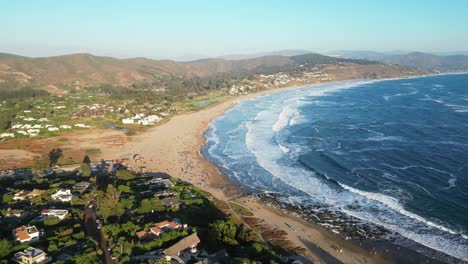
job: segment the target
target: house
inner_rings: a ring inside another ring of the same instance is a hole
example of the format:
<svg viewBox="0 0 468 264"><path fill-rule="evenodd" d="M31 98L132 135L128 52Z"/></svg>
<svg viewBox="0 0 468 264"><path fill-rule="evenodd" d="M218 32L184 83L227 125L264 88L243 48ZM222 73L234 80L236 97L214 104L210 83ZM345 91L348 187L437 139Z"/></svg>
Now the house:
<svg viewBox="0 0 468 264"><path fill-rule="evenodd" d="M60 209L45 209L41 211L41 215L45 218L57 218L61 220L63 220L66 216L68 214L68 210Z"/></svg>
<svg viewBox="0 0 468 264"><path fill-rule="evenodd" d="M31 247L29 247L22 251L15 253L11 260L16 263L21 264L30 264L41 263L46 262L47 258L47 254L42 250L37 248Z"/></svg>
<svg viewBox="0 0 468 264"><path fill-rule="evenodd" d="M13 200L17 201L20 200L30 199L40 195L44 192L43 190L35 189L31 190L33 191L27 191L23 190L19 192L14 195Z"/></svg>
<svg viewBox="0 0 468 264"><path fill-rule="evenodd" d="M155 224L151 227L149 232L144 231L140 231L136 232L136 236L140 239L150 239L158 237L163 233L165 232L169 232L174 230L178 230L185 227L181 224L177 222L165 220L165 221L160 222Z"/></svg>
<svg viewBox="0 0 468 264"><path fill-rule="evenodd" d="M72 199L72 195L70 190L68 189L60 189L55 192L55 193L51 195L52 199L61 201L62 202L70 202Z"/></svg>
<svg viewBox="0 0 468 264"><path fill-rule="evenodd" d="M162 202L164 206L169 207L175 208L179 207L180 203L180 201L178 197L166 197L162 199L161 198L161 203Z"/></svg>
<svg viewBox="0 0 468 264"><path fill-rule="evenodd" d="M73 187L73 189L78 190L85 191L89 188L90 184L89 182L78 182L80 183L76 183Z"/></svg>
<svg viewBox="0 0 468 264"><path fill-rule="evenodd" d="M21 219L27 216L28 214L28 212L24 210L18 209L8 209L6 213L6 218L19 218Z"/></svg>
<svg viewBox="0 0 468 264"><path fill-rule="evenodd" d="M59 127L62 129L70 129L73 128L69 125L60 125Z"/></svg>
<svg viewBox="0 0 468 264"><path fill-rule="evenodd" d="M174 185L174 183L169 179L158 178L154 178L148 181L149 184L160 184L164 186L166 188L173 187Z"/></svg>
<svg viewBox="0 0 468 264"><path fill-rule="evenodd" d="M134 124L134 120L130 118L124 118L123 120L122 118L122 123L125 124Z"/></svg>
<svg viewBox="0 0 468 264"><path fill-rule="evenodd" d="M26 227L27 226L22 226L17 228L13 229L12 234L15 242L19 244L35 241L39 240L39 233L38 229L34 226L30 226Z"/></svg>
<svg viewBox="0 0 468 264"><path fill-rule="evenodd" d="M189 235L170 247L164 250L163 252L166 257L166 260L171 261L171 259L176 257L181 259L185 261L186 260L190 259L192 254L196 254L197 252L197 246L200 242L200 240L195 232L194 234Z"/></svg>
<svg viewBox="0 0 468 264"><path fill-rule="evenodd" d="M59 131L59 128L55 127L48 127L48 131L52 131L51 132L55 131Z"/></svg>
<svg viewBox="0 0 468 264"><path fill-rule="evenodd" d="M90 128L90 126L80 123L78 123L74 125L75 127L84 128Z"/></svg>
<svg viewBox="0 0 468 264"><path fill-rule="evenodd" d="M172 221L165 220L165 221L157 223L152 227L150 228L150 232L156 236L158 236L163 233L175 230L182 228L182 225L176 222Z"/></svg>
<svg viewBox="0 0 468 264"><path fill-rule="evenodd" d="M0 133L0 137L3 138L10 137L14 137L14 133L2 133L1 135Z"/></svg>

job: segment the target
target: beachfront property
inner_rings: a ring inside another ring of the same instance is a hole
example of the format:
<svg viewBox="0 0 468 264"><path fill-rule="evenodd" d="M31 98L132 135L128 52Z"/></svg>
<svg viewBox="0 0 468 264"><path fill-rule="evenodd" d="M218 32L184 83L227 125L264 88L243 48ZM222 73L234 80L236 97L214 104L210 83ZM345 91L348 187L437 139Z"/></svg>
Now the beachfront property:
<svg viewBox="0 0 468 264"><path fill-rule="evenodd" d="M146 115L144 114L141 113L137 114L133 115L135 116L124 118L121 120L122 124L136 124L148 126L146 125L152 125L162 120L159 116L155 115L144 116Z"/></svg>
<svg viewBox="0 0 468 264"><path fill-rule="evenodd" d="M55 193L51 195L52 199L61 201L62 202L70 202L72 199L72 195L70 189L58 189Z"/></svg>
<svg viewBox="0 0 468 264"><path fill-rule="evenodd" d="M36 226L29 226L27 227L23 225L17 228L13 229L12 233L15 243L21 244L30 242L37 241L39 240L40 234Z"/></svg>
<svg viewBox="0 0 468 264"><path fill-rule="evenodd" d="M40 195L44 193L44 191L42 190L36 189L31 190L33 191L29 191L23 190L15 194L14 193L13 200L18 201L29 199L33 198Z"/></svg>
<svg viewBox="0 0 468 264"><path fill-rule="evenodd" d="M166 257L166 260L170 262L172 259L176 258L181 259L185 262L189 261L192 257L193 255L197 254L198 250L197 251L197 246L200 242L200 240L196 233L192 233L194 234L189 235L170 247L164 250L163 252Z"/></svg>
<svg viewBox="0 0 468 264"><path fill-rule="evenodd" d="M68 212L68 210L62 209L43 209L41 212L41 217L42 215L44 219L53 218L57 218L61 220L62 220L67 216Z"/></svg>
<svg viewBox="0 0 468 264"><path fill-rule="evenodd" d="M11 260L16 263L21 264L28 264L43 263L47 261L47 254L42 250L37 248L31 247L29 247L22 251L15 253Z"/></svg>

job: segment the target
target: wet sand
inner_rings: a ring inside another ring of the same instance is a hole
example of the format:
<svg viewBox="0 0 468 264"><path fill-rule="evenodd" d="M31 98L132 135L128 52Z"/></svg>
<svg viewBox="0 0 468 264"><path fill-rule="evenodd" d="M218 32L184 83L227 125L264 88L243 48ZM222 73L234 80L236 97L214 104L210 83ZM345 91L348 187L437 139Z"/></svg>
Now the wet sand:
<svg viewBox="0 0 468 264"><path fill-rule="evenodd" d="M105 158L111 159L137 153L143 156L147 167L149 171L163 172L191 183L210 193L216 198L226 202L232 199L239 194L239 189L231 183L227 177L221 173L217 166L208 161L199 153L205 142L204 134L211 120L224 114L225 110L234 106L237 101L262 95L275 90L271 90L253 94L231 98L226 101L209 106L199 111L186 113L172 117L168 122L152 128L140 134L131 137L128 143L103 152ZM301 219L285 214L279 210L268 206L260 202L256 197L251 195L236 199L236 201L250 208L255 216L265 224L272 228L283 230L287 233L287 237L293 244L307 249L306 258L315 263L328 263L332 260L345 263L387 263L386 259L380 255L371 254L350 241L346 241L335 236L330 232L320 227L306 222Z"/></svg>

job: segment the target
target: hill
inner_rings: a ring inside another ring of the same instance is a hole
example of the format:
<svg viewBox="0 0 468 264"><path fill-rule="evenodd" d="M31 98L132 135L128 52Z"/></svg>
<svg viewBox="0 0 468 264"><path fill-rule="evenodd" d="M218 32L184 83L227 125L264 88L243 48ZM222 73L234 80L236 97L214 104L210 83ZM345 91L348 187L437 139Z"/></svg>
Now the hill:
<svg viewBox="0 0 468 264"><path fill-rule="evenodd" d="M7 88L28 86L33 87L45 87L49 90L64 89L71 87L84 87L105 84L128 86L137 83L141 83L159 81L163 78L176 77L184 79L199 78L210 78L221 75L234 75L264 73L273 73L295 69L302 64L314 65L319 64L354 63L373 63L361 61L330 57L318 54L306 54L289 57L288 56L272 55L240 60L229 60L217 58L213 59L205 59L188 62L179 62L168 60L155 60L144 58L118 59L110 57L96 56L87 53L41 58L32 58L3 53L0 53L0 87Z"/></svg>

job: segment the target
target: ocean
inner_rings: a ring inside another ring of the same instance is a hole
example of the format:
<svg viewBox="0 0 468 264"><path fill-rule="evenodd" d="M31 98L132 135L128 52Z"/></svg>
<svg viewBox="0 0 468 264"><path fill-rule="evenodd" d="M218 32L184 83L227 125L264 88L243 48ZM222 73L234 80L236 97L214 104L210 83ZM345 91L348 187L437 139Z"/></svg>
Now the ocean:
<svg viewBox="0 0 468 264"><path fill-rule="evenodd" d="M206 133L207 144L202 152L207 159L219 165L231 180L251 191L277 193L286 202L296 204L316 204L385 228L425 246L463 260L468 260L468 74L454 74L392 80L338 82L285 90L241 101L222 116L212 121Z"/></svg>

